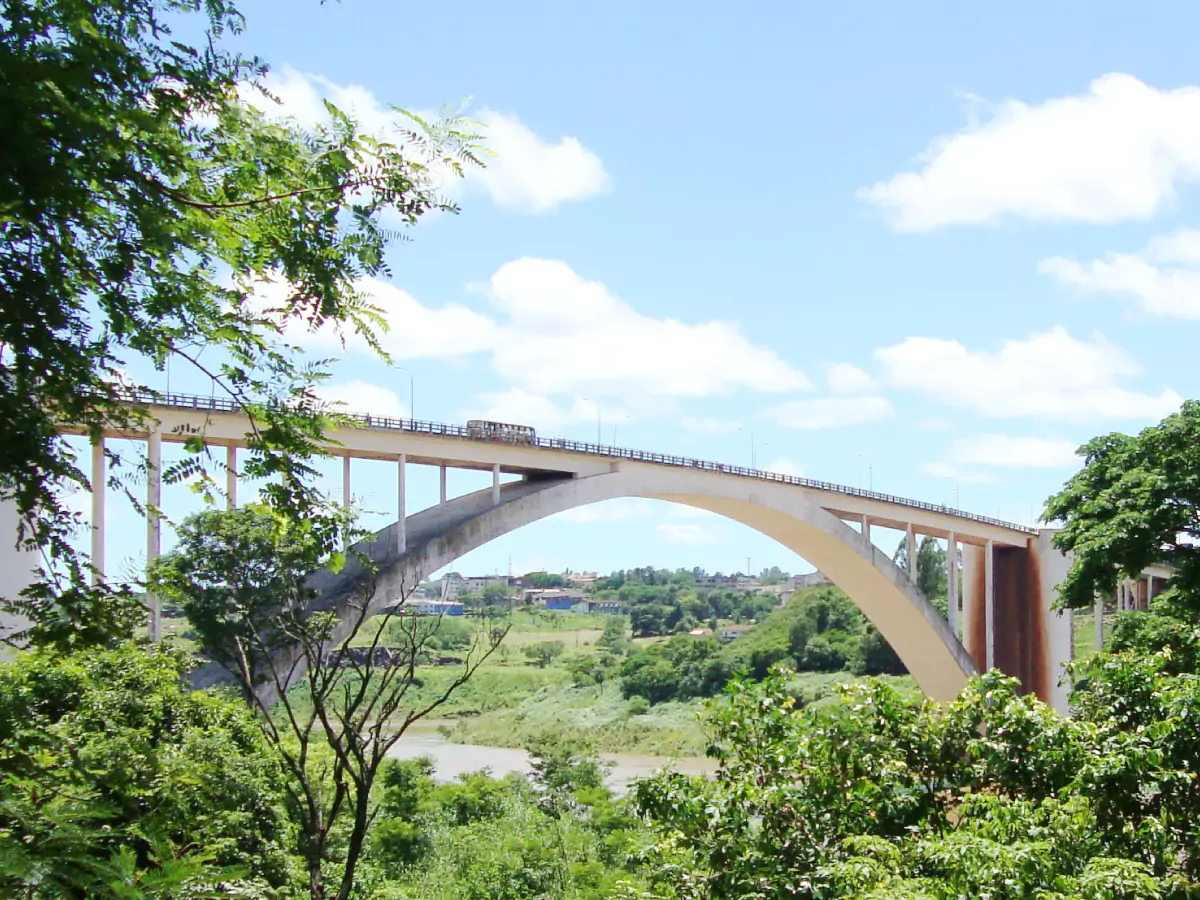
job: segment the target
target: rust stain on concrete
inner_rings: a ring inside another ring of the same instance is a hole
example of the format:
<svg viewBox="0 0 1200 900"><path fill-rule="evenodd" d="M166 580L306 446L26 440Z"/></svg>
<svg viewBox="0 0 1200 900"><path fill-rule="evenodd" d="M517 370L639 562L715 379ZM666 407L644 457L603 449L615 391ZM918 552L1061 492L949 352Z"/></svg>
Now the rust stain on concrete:
<svg viewBox="0 0 1200 900"><path fill-rule="evenodd" d="M1047 635L1044 610L1048 607L1041 595L1040 567L1037 555L1031 548L996 548L994 562L994 663L999 670L1020 679L1023 693L1034 693L1042 700L1052 702L1052 689Z"/></svg>

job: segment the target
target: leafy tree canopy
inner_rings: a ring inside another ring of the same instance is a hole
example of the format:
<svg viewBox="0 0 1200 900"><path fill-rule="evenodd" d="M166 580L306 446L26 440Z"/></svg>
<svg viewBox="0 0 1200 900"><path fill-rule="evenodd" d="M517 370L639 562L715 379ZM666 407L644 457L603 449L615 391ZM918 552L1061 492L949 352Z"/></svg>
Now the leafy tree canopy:
<svg viewBox="0 0 1200 900"><path fill-rule="evenodd" d="M61 645L100 642L131 629L139 608L131 593L89 588L87 571L68 543L76 518L60 503L64 489L92 487L57 428L67 424L96 440L105 428L138 425L145 415L128 404L126 367L137 361L162 370L171 359L212 377L217 390L251 413L256 423L244 474L267 479L266 502L297 518L314 516L311 466L325 410L309 389L321 366L302 363L283 341L285 328L332 326L359 333L378 349L376 332L387 325L356 287L359 277L388 274L384 251L397 232L433 209L454 210L434 194L431 168L455 173L476 160L473 139L456 121L429 125L415 118L410 131L382 137L365 133L353 119L327 104L327 122L308 131L267 111L275 104L263 87L264 63L228 50L227 36L242 32L244 22L231 0L10 0L0 13L0 105L8 117L0 139L0 368L0 497L17 502L27 546L43 548L53 561L51 578L15 604L37 622L32 638ZM188 445L194 455L164 474L174 480L201 475L203 438L197 435ZM204 31L194 46L174 37L176 26ZM270 303L255 298L262 285L275 285Z"/></svg>
<svg viewBox="0 0 1200 900"><path fill-rule="evenodd" d="M183 860L201 864L183 869L184 883L195 889L229 879L236 871L263 887L286 884L292 876L292 830L286 815L281 769L243 704L186 688L181 680L187 664L183 656L126 644L118 649L67 654L31 651L0 667L0 894L6 897L82 896L127 898L112 885L122 882L164 885Z"/></svg>
<svg viewBox="0 0 1200 900"><path fill-rule="evenodd" d="M1190 619L1200 618L1200 451L1200 401L1186 401L1180 411L1135 436L1114 433L1095 438L1080 449L1085 465L1046 505L1046 518L1064 522L1055 539L1056 546L1075 555L1075 565L1059 588L1063 605L1080 609L1092 607L1095 596L1112 597L1118 577L1138 577L1147 566L1164 563L1175 568L1170 593Z"/></svg>

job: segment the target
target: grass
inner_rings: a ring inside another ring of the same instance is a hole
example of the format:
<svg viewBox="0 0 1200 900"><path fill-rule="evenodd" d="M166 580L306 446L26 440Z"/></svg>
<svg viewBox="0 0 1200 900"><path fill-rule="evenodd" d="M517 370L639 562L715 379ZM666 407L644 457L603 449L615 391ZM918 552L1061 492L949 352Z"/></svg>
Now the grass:
<svg viewBox="0 0 1200 900"><path fill-rule="evenodd" d="M507 708L497 708L469 718L463 718L442 730L450 740L471 744L510 747L519 747L548 732L584 740L600 751L682 757L703 755L710 742L702 722L706 699L656 704L643 714L634 714L635 704L623 698L618 683L610 682L601 686L576 687L565 682L544 687ZM798 673L789 687L804 705L832 702L838 685L864 681L846 672L826 673ZM880 678L916 700L922 696L910 676L885 676ZM475 680L481 684L494 677L495 669L481 669ZM542 672L557 671L552 666Z"/></svg>
<svg viewBox="0 0 1200 900"><path fill-rule="evenodd" d="M512 747L522 747L532 738L551 733L584 740L603 752L641 753L662 756L701 756L707 744L699 719L703 701L658 704L642 715L633 715L629 701L624 699L617 684L612 682L600 686L576 687L566 683L547 687L509 708L493 711L475 718L461 720L444 731L449 739L462 743ZM480 671L481 680L486 680L493 674Z"/></svg>
<svg viewBox="0 0 1200 900"><path fill-rule="evenodd" d="M1077 611L1074 615L1073 645L1075 658L1083 658L1096 652L1094 633L1094 613L1082 613ZM1115 616L1110 614L1105 616L1103 637L1106 643L1111 635Z"/></svg>

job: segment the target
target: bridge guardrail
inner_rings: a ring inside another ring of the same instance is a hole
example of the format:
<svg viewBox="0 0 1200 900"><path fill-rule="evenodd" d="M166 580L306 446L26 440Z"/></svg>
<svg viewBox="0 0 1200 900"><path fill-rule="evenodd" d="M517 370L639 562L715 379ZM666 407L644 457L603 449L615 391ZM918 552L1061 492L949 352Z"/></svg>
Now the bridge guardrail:
<svg viewBox="0 0 1200 900"><path fill-rule="evenodd" d="M1032 534L1037 533L1035 528L927 502L819 480L734 465L626 448L622 448L558 438L539 437L529 445L585 454L705 470L816 489L950 515L968 520ZM245 411L240 404L228 398L133 390L128 392L131 403L208 411L241 413ZM465 426L418 420L397 419L356 413L344 413L344 417L362 424L367 428L454 437L475 441Z"/></svg>

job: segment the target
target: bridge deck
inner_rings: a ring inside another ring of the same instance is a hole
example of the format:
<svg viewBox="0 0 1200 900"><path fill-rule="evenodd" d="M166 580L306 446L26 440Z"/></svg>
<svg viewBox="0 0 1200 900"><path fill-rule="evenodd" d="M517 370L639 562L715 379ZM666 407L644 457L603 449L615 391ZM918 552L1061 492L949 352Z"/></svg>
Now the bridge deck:
<svg viewBox="0 0 1200 900"><path fill-rule="evenodd" d="M624 461L696 470L790 485L838 497L821 497L821 506L848 520L857 521L866 515L874 525L903 529L911 522L921 533L944 537L952 531L962 540L994 539L1006 544L1023 545L1038 529L941 505L819 480L722 463L634 449L609 446L554 437L539 437L526 444L511 444L474 438L465 426L349 413L345 425L331 433L328 447L331 453L359 458L394 461L402 452L410 463L489 471L496 465L507 474L587 475L605 472ZM251 425L242 407L230 399L182 394L132 394L130 404L142 407L161 424L162 440L182 442L202 431L211 445L243 446ZM106 436L117 438L146 438L146 431L111 431ZM203 421L197 424L196 415L203 414ZM927 515L913 517L917 510Z"/></svg>

